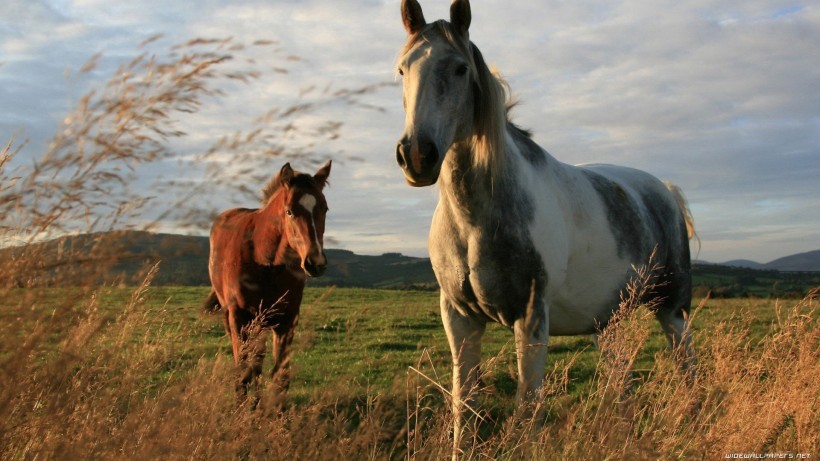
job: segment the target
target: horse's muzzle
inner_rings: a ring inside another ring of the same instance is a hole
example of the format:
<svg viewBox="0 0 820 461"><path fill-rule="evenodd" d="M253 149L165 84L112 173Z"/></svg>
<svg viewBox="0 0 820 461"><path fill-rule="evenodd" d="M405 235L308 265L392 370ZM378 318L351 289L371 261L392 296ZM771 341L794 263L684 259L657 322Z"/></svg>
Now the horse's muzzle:
<svg viewBox="0 0 820 461"><path fill-rule="evenodd" d="M437 181L440 170L440 156L437 148L433 142L419 138L415 144L411 143L410 137L405 136L399 142L396 149L396 156L397 162L402 169L407 181L411 186L420 187L432 185Z"/></svg>
<svg viewBox="0 0 820 461"><path fill-rule="evenodd" d="M303 268L306 274L311 277L318 277L324 274L327 268L327 260L323 254L321 257L316 259L309 257L305 260L303 264Z"/></svg>

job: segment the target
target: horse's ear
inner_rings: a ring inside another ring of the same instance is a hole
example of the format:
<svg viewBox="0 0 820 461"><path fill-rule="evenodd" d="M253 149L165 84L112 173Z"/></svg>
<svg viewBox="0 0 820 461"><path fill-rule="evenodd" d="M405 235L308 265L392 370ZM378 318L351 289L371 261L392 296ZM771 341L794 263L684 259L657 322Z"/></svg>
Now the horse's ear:
<svg viewBox="0 0 820 461"><path fill-rule="evenodd" d="M319 169L313 177L317 185L322 190L327 183L327 180L330 173L332 161L328 159L328 161L324 166Z"/></svg>
<svg viewBox="0 0 820 461"><path fill-rule="evenodd" d="M471 22L471 13L469 0L454 0L451 5L450 10L450 22L459 34L465 37L467 36L469 27Z"/></svg>
<svg viewBox="0 0 820 461"><path fill-rule="evenodd" d="M281 169L278 176L278 182L285 186L290 186L290 183L294 176L294 171L288 161Z"/></svg>
<svg viewBox="0 0 820 461"><path fill-rule="evenodd" d="M408 35L413 35L421 30L426 24L421 7L417 0L402 0L401 8L402 20Z"/></svg>

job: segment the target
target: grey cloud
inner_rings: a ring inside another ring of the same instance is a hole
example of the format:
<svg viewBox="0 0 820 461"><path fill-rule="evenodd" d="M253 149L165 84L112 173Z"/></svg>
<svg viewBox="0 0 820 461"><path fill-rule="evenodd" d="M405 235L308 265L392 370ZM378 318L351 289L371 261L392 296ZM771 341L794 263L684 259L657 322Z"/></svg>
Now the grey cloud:
<svg viewBox="0 0 820 461"><path fill-rule="evenodd" d="M718 261L739 258L767 260L789 253L820 248L818 201L820 194L820 91L820 8L784 8L781 1L768 1L550 2L538 4L492 0L474 3L471 36L489 62L497 65L522 103L512 112L517 123L533 131L536 140L561 161L619 163L644 169L681 185L692 203L703 239L701 258ZM81 93L104 80L116 66L136 53L136 45L153 33L165 33L164 45L199 36L234 36L241 40L276 39L283 53L300 56L291 73L231 90L231 97L183 123L191 134L180 151L211 143L213 134L247 122L263 105L286 101L306 86L352 86L391 81L395 56L404 39L396 0L292 1L207 1L194 3L136 0L127 3L11 0L0 5L0 99L6 109L0 116L0 134L7 135L23 127L37 148ZM406 186L393 158L394 143L403 126L400 89L388 86L364 98L383 111L332 105L314 117L345 120L341 138L317 147L320 154L363 159L338 162L331 179L328 232L345 248L368 253L395 251L419 255L426 251L426 236L436 199L435 189L416 190ZM97 50L105 53L100 71L89 79L67 84L63 73L68 66L76 69ZM448 2L422 3L429 20L448 16ZM224 192L214 192L214 206L232 206ZM280 64L281 55L255 56L273 68ZM151 170L146 177L176 172Z"/></svg>

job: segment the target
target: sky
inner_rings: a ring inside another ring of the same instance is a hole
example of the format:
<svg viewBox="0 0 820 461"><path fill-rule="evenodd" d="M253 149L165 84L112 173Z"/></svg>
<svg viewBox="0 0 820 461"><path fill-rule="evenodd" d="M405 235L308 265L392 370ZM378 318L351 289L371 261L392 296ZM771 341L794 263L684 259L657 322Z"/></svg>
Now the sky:
<svg viewBox="0 0 820 461"><path fill-rule="evenodd" d="M764 262L788 255L820 248L820 7L809 1L740 0L574 1L511 2L507 0L472 1L471 39L507 80L519 104L512 112L513 122L532 131L534 139L560 161L568 163L614 163L642 169L680 186L690 202L701 244L692 246L696 259L718 262L741 258ZM3 0L0 13L0 142L27 140L16 160L22 163L38 157L82 94L107 82L116 68L141 53L140 42L162 33L153 50L199 37L230 37L242 43L275 39L278 51L253 57L268 70L286 65L289 71L231 88L230 93L183 124L189 134L176 148L183 152L208 144L221 129L226 133L272 106L286 104L307 87L349 88L386 84L361 97L362 105L333 105L309 115L308 121L342 120L340 135L313 146L317 160L333 158L326 237L337 247L363 254L394 252L426 257L428 228L437 200L437 187L410 188L395 161L395 144L403 129L400 85L396 85L395 60L405 38L398 0L206 0L185 3L162 0ZM196 174L167 163L139 173L154 180ZM226 190L212 190L202 198L217 210L255 203L235 203ZM448 17L449 1L421 1L427 21ZM102 55L95 70L80 77L77 72L96 53ZM178 224L169 220L157 230L175 232ZM277 172L284 160L270 159L270 174ZM294 168L307 170L315 166L294 160Z"/></svg>

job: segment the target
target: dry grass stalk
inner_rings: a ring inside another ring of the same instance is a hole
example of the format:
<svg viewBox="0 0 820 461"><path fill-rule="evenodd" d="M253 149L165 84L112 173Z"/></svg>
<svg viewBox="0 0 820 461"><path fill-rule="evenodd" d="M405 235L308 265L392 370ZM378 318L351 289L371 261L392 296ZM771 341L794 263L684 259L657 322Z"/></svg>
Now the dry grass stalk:
<svg viewBox="0 0 820 461"><path fill-rule="evenodd" d="M237 170L258 169L259 163L285 153L313 161L311 142L299 144L299 137L334 139L340 135L341 123L313 116L321 104L356 104L359 96L382 85L322 94L310 101L269 108L249 126L230 135L215 135L213 145L193 154L178 150L192 116L228 94L233 84L246 84L265 76L245 51L257 47L281 54L273 42L258 41L247 47L232 40L195 40L176 46L166 55L146 51L117 69L104 87L85 94L64 121L46 151L29 162L14 161L23 148L9 141L0 152L0 300L26 315L8 320L0 354L0 459L66 458L89 459L184 457L201 452L205 458L226 459L243 451L264 458L271 445L255 442L290 425L270 426L257 424L253 416L237 410L228 386L229 359L205 360L181 380L174 348L183 332L172 325L154 323L163 313L147 312L142 299L158 267L149 265L138 279L121 281L140 286L112 319L110 307L98 305L114 281L109 273L122 259L133 257L115 229L151 229L153 222L170 216L200 225L216 210L190 209L177 212L180 204L203 189L167 181L151 189L135 186L148 166L176 159L194 165L219 163L218 155L227 155ZM237 178L221 170L202 168L205 185L229 184ZM95 56L79 70L84 74L98 69L101 56ZM62 235L89 234L81 239L71 237L45 245L40 242ZM325 436L323 423L314 435L313 452ZM178 202L162 203L153 194L181 197ZM285 64L273 69L277 76L288 74ZM276 423L287 423L293 413L274 418ZM297 63L298 57L284 56L284 64ZM290 433L288 439L302 443L301 437ZM154 382L156 376L168 375L166 381ZM63 287L58 289L31 289L44 286ZM157 36L142 45L156 44Z"/></svg>
<svg viewBox="0 0 820 461"><path fill-rule="evenodd" d="M173 317L161 308L146 306L150 277L126 299L117 315L107 314L99 307L106 290L51 300L54 305L30 325L11 323L10 328L34 332L21 343L13 336L4 336L0 393L0 455L5 459L72 457L83 459L155 458L188 459L266 459L272 453L286 452L301 458L334 456L355 459L438 459L449 456L451 416L441 391L446 378L437 373L428 352L422 355L416 367L427 379L412 371L386 395L371 394L357 403L341 400L337 391L315 396L308 402L279 411L265 404L255 411L236 406L232 390L233 366L230 356L202 357L191 367L180 367L176 358L188 332L173 325ZM677 459L722 457L725 453L754 451L814 453L820 446L816 425L820 411L817 363L820 347L820 329L816 293L790 308L783 308L778 321L758 344L749 346L742 319L704 330L699 333L700 373L696 388L686 383L667 351L659 352L651 369L621 394L624 372L609 369L627 362L601 357L592 392L574 398L567 393L571 361L554 364L545 384L542 404L547 408L547 420L487 419L488 429L467 454L470 459L572 459L583 456L605 459ZM481 366L486 383L505 367L504 359L492 359ZM627 331L610 346L630 351L639 332ZM623 322L624 330L644 330L652 321ZM693 411L692 401L700 402L700 411Z"/></svg>
<svg viewBox="0 0 820 461"><path fill-rule="evenodd" d="M35 243L62 232L109 231L140 215L150 199L131 188L140 167L175 156L167 141L184 135L175 118L199 110L207 99L219 97L225 79L241 83L261 77L227 65L243 48L230 40L195 40L177 48L167 61L144 54L125 66L101 92L90 92L64 124L47 153L26 169L12 165L17 149L9 142L0 152L0 242L19 246L0 257L0 298L7 309L22 315L4 317L7 333L0 340L0 459L269 459L283 452L296 459L439 459L450 456L451 419L442 383L428 352L386 395L368 394L363 401L343 401L332 391L281 411L263 405L255 412L235 404L232 358L223 355L180 361L189 334L168 311L145 303L159 266L148 267L130 297L114 307L100 304L112 294L101 278L124 254L113 242L114 234L94 234L89 241L48 248ZM517 421L505 414L480 413L485 429L466 456L473 459L647 459L720 458L732 452L820 453L820 320L817 290L789 309L778 304L778 320L755 345L749 342L751 321L740 313L730 321L705 326L695 335L699 353L699 375L694 385L684 379L667 352L657 354L652 368L636 379L631 369L649 334L651 305L652 263L625 295L618 318L601 336L601 356L590 394L568 395L569 375L575 359L553 365L540 402L548 419ZM304 128L296 120L323 104L354 103L362 93L351 91L319 92L320 99L269 111L249 130L222 137L193 159L216 162L220 152L241 157L263 145L270 155L282 155L287 139L298 129L314 138L337 136L340 125L330 122ZM482 380L490 384L505 362L503 353L482 364ZM485 400L494 390L488 385L479 390ZM58 289L29 288L54 284ZM83 70L95 68L93 59Z"/></svg>
<svg viewBox="0 0 820 461"><path fill-rule="evenodd" d="M254 57L263 52L266 58L283 61L275 70L273 78L286 79L289 65L299 62L297 57L284 55L275 42L257 41L248 46L230 39L195 39L173 47L165 55L146 50L114 71L111 78L100 90L91 90L80 99L75 110L65 118L44 154L34 157L30 166L13 160L18 151L9 141L0 154L0 247L17 247L0 260L0 286L56 286L98 284L107 274L120 259L139 256L127 252L128 243L109 231L133 229L152 230L160 222L190 229L208 228L216 211L200 198L217 190L257 195L243 185L257 183L271 175L271 157L317 161L331 151L317 152L316 142L337 139L341 134L342 122L315 116L318 110L339 104L356 105L362 96L378 89L385 84L367 85L361 88L318 91L306 89L299 96L274 107L260 108L262 113L239 129L226 123L223 135L209 126L212 144L203 146L188 144L188 129L197 129L196 119L237 86L259 81L267 77ZM161 164L168 164L175 160L183 171L201 171L199 179L163 179L147 188L142 177ZM91 233L95 234L79 242L71 238L49 246L35 245L45 239ZM99 68L99 54L82 66L80 73L89 73ZM160 36L145 41L144 48L156 43ZM73 266L85 268L78 274ZM247 180L257 174L259 181Z"/></svg>

